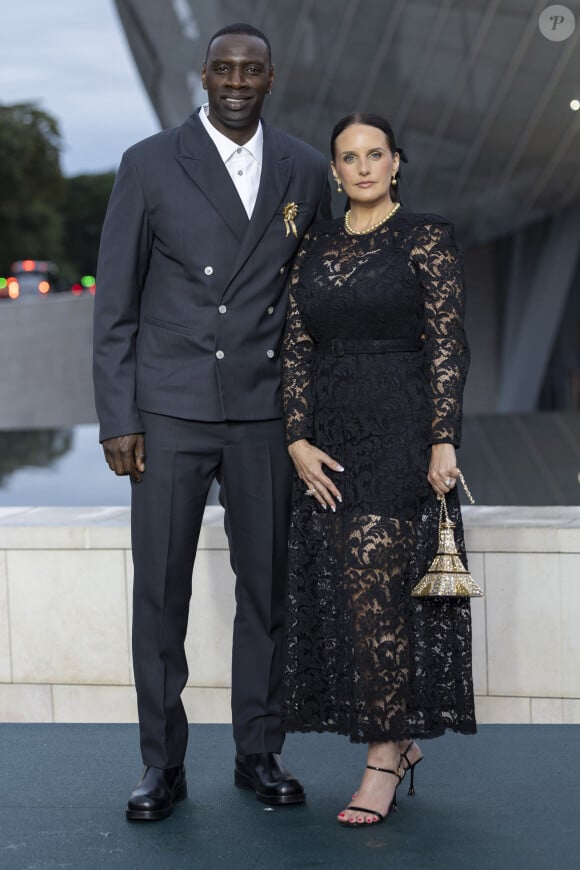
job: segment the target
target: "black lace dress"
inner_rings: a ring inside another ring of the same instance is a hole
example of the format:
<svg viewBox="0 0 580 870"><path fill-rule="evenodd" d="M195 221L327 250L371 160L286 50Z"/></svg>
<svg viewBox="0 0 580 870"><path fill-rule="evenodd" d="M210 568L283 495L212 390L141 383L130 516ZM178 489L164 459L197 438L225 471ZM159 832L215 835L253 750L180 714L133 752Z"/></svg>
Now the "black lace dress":
<svg viewBox="0 0 580 870"><path fill-rule="evenodd" d="M451 225L439 216L409 214L402 208L386 224L369 234L348 235L341 219L325 225L306 238L293 267L287 327L283 347L283 384L288 443L305 437L343 465L345 472L329 472L344 497L334 514L304 494L307 486L295 476L290 537L288 611L285 644L283 723L286 731L330 731L349 735L352 741L364 742L436 737L449 728L466 734L475 732L471 662L471 625L469 600L412 598L410 592L436 553L439 504L426 478L432 444L446 442L459 446L463 389L469 358L463 327L463 272ZM447 500L460 552L465 556L457 489Z"/></svg>

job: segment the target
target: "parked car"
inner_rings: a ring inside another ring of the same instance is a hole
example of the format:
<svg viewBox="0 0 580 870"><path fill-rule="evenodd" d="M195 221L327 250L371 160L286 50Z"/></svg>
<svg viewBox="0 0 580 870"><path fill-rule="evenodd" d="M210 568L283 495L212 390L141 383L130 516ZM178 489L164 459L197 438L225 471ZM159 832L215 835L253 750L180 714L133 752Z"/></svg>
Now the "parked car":
<svg viewBox="0 0 580 870"><path fill-rule="evenodd" d="M5 278L0 277L0 298L13 299L24 297L46 296L56 293L68 292L75 296L87 295L94 295L96 288L96 278L92 275L83 275L79 281L73 283L59 276L58 268L54 262L42 260L21 260L12 263L10 276Z"/></svg>
<svg viewBox="0 0 580 870"><path fill-rule="evenodd" d="M43 296L63 288L58 275L58 268L54 262L43 260L21 260L12 263L10 276L5 279L5 287L0 292L5 298L16 299L22 297Z"/></svg>

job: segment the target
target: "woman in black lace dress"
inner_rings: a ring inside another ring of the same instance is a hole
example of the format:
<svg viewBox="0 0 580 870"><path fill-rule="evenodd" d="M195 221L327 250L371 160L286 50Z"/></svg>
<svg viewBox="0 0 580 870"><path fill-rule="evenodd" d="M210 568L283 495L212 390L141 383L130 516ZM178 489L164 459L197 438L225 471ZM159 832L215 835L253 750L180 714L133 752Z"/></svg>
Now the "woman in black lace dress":
<svg viewBox="0 0 580 870"><path fill-rule="evenodd" d="M464 546L456 483L458 473L455 452L460 440L463 389L469 358L463 327L464 294L461 262L450 224L440 216L408 213L395 199L401 153L387 122L373 115L352 115L338 123L332 135L333 175L350 199L347 215L310 233L299 252L291 275L288 323L283 347L284 399L290 455L296 468L291 533L283 722L287 731L330 731L348 735L352 741L368 743L368 764L355 799L337 818L348 826L381 822L393 804L396 788L409 767L412 775L422 753L414 738L434 738L449 729L468 734L475 731L471 666L471 629L469 600L411 598L410 591L427 568L436 550L439 505L436 496L445 492L463 556Z"/></svg>

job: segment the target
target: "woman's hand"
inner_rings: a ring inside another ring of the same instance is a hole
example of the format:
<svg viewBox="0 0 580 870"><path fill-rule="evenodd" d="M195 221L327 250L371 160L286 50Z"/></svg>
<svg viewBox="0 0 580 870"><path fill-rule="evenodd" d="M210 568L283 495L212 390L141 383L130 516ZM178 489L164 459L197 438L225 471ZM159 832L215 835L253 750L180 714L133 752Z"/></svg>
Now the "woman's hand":
<svg viewBox="0 0 580 870"><path fill-rule="evenodd" d="M435 492L439 495L443 495L447 493L456 485L456 481L459 475L459 470L456 463L456 455L454 446L451 444L433 444L431 450L431 457L428 474L428 480Z"/></svg>
<svg viewBox="0 0 580 870"><path fill-rule="evenodd" d="M335 499L342 503L342 497L340 492L332 481L323 471L323 466L339 472L344 471L343 467L321 450L311 444L305 438L291 443L287 449L300 478L304 483L306 490L311 492L314 498L326 509L328 505L334 512L336 508Z"/></svg>

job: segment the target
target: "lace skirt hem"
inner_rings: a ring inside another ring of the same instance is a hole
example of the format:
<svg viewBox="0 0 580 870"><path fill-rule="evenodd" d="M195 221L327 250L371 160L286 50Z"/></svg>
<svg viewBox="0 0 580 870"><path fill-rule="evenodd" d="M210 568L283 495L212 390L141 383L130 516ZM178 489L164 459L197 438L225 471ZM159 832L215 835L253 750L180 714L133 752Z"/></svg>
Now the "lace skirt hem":
<svg viewBox="0 0 580 870"><path fill-rule="evenodd" d="M475 720L471 719L455 724L439 723L426 727L410 727L405 732L393 731L387 732L374 730L360 730L355 733L346 726L338 723L330 725L318 725L296 720L282 719L282 730L286 733L332 733L348 737L351 743L368 743L393 741L397 742L411 739L420 740L432 739L440 737L447 731L465 735L474 735L478 731Z"/></svg>

